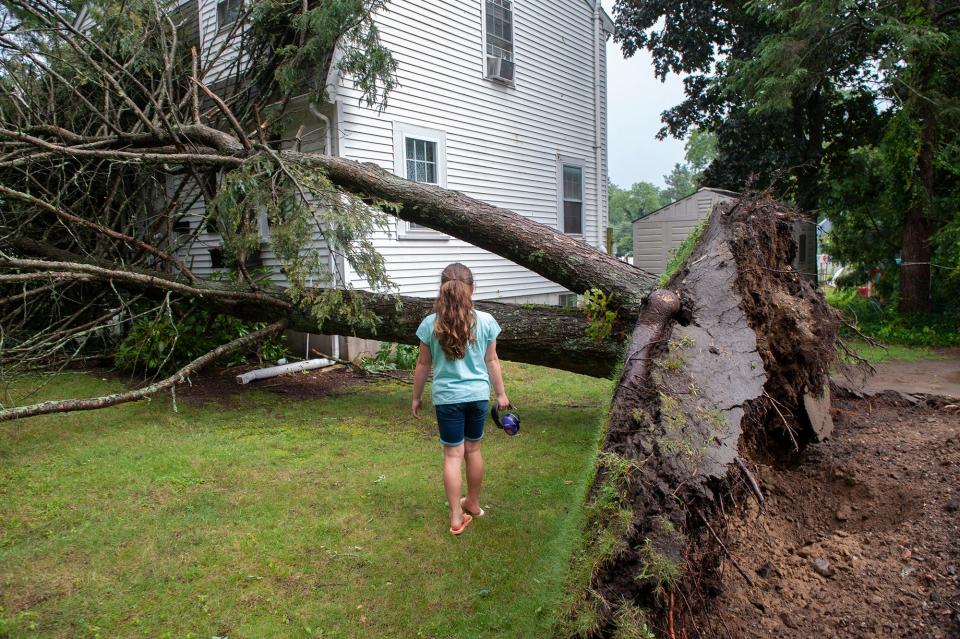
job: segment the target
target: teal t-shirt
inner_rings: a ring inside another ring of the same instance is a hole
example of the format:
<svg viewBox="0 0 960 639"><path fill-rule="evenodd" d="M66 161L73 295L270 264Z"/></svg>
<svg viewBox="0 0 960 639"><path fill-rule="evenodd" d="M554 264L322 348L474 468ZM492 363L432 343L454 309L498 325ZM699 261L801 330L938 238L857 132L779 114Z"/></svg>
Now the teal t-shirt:
<svg viewBox="0 0 960 639"><path fill-rule="evenodd" d="M416 332L419 339L429 346L433 362L433 377L432 396L434 405L490 400L490 383L485 361L485 354L490 344L496 339L500 332L500 327L491 314L475 310L476 322L476 341L468 344L464 360L448 360L433 330L437 314L431 314L422 321Z"/></svg>

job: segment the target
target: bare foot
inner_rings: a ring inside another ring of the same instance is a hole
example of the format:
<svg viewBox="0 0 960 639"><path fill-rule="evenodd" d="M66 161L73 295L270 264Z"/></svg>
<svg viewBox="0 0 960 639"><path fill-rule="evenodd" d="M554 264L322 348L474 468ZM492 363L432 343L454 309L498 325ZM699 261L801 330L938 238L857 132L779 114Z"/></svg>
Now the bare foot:
<svg viewBox="0 0 960 639"><path fill-rule="evenodd" d="M457 510L460 512L454 512L451 508L450 517L450 525L451 529L457 529L462 528L465 517L466 511L463 510L462 507L463 500L461 498L461 508Z"/></svg>
<svg viewBox="0 0 960 639"><path fill-rule="evenodd" d="M477 517L481 517L486 513L479 504L479 502L470 502L468 497L463 497L460 501L462 511Z"/></svg>

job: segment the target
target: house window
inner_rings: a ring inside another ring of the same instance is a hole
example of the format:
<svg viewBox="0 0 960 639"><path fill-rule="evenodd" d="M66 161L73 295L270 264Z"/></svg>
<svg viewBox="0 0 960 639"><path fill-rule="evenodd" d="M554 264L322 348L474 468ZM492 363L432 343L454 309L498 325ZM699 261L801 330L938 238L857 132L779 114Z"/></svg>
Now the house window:
<svg viewBox="0 0 960 639"><path fill-rule="evenodd" d="M434 184L438 184L437 173L437 141L424 140L408 137L405 141L405 160L406 172L405 177L411 181Z"/></svg>
<svg viewBox="0 0 960 639"><path fill-rule="evenodd" d="M511 0L486 0L486 50L487 56L513 61L513 13Z"/></svg>
<svg viewBox="0 0 960 639"><path fill-rule="evenodd" d="M411 181L437 185L446 188L446 160L445 135L443 131L395 122L394 129L395 173ZM400 222L399 233L401 237L411 238L444 239L447 237L422 225L406 222Z"/></svg>
<svg viewBox="0 0 960 639"><path fill-rule="evenodd" d="M564 233L573 234L583 234L583 167L575 164L561 163L561 174L560 179L561 185L561 228Z"/></svg>
<svg viewBox="0 0 960 639"><path fill-rule="evenodd" d="M242 0L220 0L217 4L217 25L218 29L222 29L228 27L236 22L240 16L242 5Z"/></svg>
<svg viewBox="0 0 960 639"><path fill-rule="evenodd" d="M559 306L563 307L572 308L576 308L578 305L578 295L574 293L565 293L559 295Z"/></svg>
<svg viewBox="0 0 960 639"><path fill-rule="evenodd" d="M511 0L485 0L484 11L484 38L486 69L486 78L503 82L512 85L515 78L514 51L514 18Z"/></svg>
<svg viewBox="0 0 960 639"><path fill-rule="evenodd" d="M226 262L223 248L217 247L209 249L209 253L211 264L211 268L216 269L222 269L226 268Z"/></svg>

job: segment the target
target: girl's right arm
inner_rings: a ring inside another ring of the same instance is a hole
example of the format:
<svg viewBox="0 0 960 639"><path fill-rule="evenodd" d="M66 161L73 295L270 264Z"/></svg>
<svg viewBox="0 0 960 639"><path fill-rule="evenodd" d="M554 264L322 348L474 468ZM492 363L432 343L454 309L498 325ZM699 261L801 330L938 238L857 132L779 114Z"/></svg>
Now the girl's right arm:
<svg viewBox="0 0 960 639"><path fill-rule="evenodd" d="M422 393L432 368L432 358L428 344L421 341L420 345L419 356L416 366L414 376L414 382L413 399L411 408L413 416L417 419L421 419Z"/></svg>
<svg viewBox="0 0 960 639"><path fill-rule="evenodd" d="M498 410L504 410L509 407L510 403L505 391L500 362L496 350L496 340L494 339L487 349L485 356L485 360L488 372L495 391Z"/></svg>

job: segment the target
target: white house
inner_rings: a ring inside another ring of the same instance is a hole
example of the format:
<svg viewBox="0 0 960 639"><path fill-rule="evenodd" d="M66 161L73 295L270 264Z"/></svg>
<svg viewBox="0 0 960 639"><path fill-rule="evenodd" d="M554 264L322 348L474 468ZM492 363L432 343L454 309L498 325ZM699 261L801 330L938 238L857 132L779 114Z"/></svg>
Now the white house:
<svg viewBox="0 0 960 639"><path fill-rule="evenodd" d="M410 179L438 184L559 228L602 250L607 229L606 42L614 25L595 0L457 0L393 0L377 19L382 41L397 59L399 86L389 96L389 107L382 112L366 107L348 78L338 82L330 96L332 104L321 109L302 103L300 120L292 128L304 125L303 149L329 152L356 161L372 162ZM451 261L462 261L475 271L478 298L553 304L570 301L565 289L502 258L429 229L396 220L388 232L375 237L376 248L385 256L389 274L404 295L435 296L440 269ZM239 14L240 0L199 0L201 62L219 52L230 29L225 28ZM210 252L220 242L217 235L204 232L190 250L189 261L199 274L212 268ZM205 81L212 85L226 73L227 62L210 71ZM344 264L347 282L360 289L366 284Z"/></svg>
<svg viewBox="0 0 960 639"><path fill-rule="evenodd" d="M389 96L388 107L381 112L366 106L348 78L333 78L327 105L319 107L300 100L290 136L302 127L302 151L320 151L363 162L370 162L410 179L438 184L558 228L603 251L607 226L607 99L605 45L614 25L597 0L472 0L392 0L376 19L382 41L392 52L398 64L398 85ZM520 303L573 304L577 297L560 286L505 259L429 229L394 219L388 231L373 238L387 265L389 275L403 295L434 297L442 268L453 260L467 264L476 275L476 298ZM232 72L229 35L243 0L200 0L197 4L201 67L209 60L218 60L204 79L213 86ZM199 275L217 270L218 234L203 231L186 251L186 260ZM362 289L368 286L343 260L328 258L347 284ZM261 254L264 266L278 266L267 247ZM195 206L202 213L202 198Z"/></svg>

